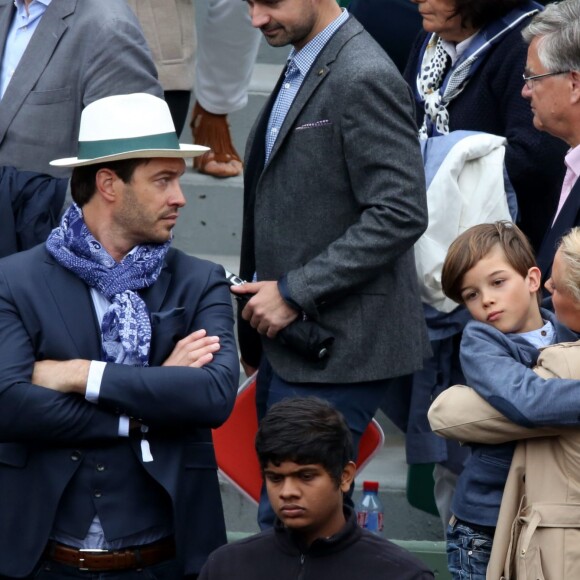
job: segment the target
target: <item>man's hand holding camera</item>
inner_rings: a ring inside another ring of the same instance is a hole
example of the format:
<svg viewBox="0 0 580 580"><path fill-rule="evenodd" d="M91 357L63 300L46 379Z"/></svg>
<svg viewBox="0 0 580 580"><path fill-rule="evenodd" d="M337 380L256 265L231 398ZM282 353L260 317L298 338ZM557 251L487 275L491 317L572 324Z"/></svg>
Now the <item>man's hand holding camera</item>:
<svg viewBox="0 0 580 580"><path fill-rule="evenodd" d="M262 282L247 283L237 286L232 286L231 290L235 295L254 294L242 311L242 318L247 321L259 333L273 339L284 328L298 317L299 312L286 303L279 292L277 282L273 281L260 281Z"/></svg>

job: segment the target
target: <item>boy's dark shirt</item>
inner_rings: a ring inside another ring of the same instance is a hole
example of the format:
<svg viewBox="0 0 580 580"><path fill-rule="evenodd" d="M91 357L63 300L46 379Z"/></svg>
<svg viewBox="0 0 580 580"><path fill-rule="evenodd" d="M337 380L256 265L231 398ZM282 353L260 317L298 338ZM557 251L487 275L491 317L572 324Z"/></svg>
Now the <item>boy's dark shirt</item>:
<svg viewBox="0 0 580 580"><path fill-rule="evenodd" d="M425 565L402 548L359 527L353 511L345 506L346 523L340 532L329 538L315 540L308 549L302 550L293 533L277 520L275 528L222 547L212 553L200 574L199 580L273 580L296 580L334 580L342 578L364 578L368 580L432 580L435 576Z"/></svg>

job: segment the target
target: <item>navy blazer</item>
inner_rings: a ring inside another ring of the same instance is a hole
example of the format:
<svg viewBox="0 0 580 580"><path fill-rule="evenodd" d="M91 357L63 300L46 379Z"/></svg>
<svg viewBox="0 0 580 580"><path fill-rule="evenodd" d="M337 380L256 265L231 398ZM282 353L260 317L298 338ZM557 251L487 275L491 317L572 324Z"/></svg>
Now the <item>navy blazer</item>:
<svg viewBox="0 0 580 580"><path fill-rule="evenodd" d="M45 241L52 229L58 225L58 217L63 205L68 182L67 178L54 178L48 175L29 172L19 171L12 167L0 167L0 257L7 256L16 252L32 248L36 245Z"/></svg>
<svg viewBox="0 0 580 580"><path fill-rule="evenodd" d="M86 446L114 445L119 442L118 429L120 413L138 419L150 427L149 438L154 461L142 465L172 498L178 557L183 561L185 574L197 573L212 550L226 541L224 522L210 429L224 423L233 406L238 385L239 363L234 339L231 300L222 267L171 249L156 284L140 292L151 314L152 328L150 368L106 364L98 405L92 404L76 394L62 394L30 383L35 360L101 359L100 333L88 287L76 276L56 263L43 246L0 260L0 396L0 575L21 577L30 574L46 545L60 498L79 465L78 454ZM221 348L212 362L201 369L160 366L180 339L200 327L220 337ZM134 448L140 462L139 440L133 440Z"/></svg>
<svg viewBox="0 0 580 580"><path fill-rule="evenodd" d="M580 179L578 179L574 185L559 214L553 225L547 232L540 247L537 258L538 265L542 273L543 280L547 280L551 275L551 270L553 261L557 248L560 239L572 228L580 225Z"/></svg>

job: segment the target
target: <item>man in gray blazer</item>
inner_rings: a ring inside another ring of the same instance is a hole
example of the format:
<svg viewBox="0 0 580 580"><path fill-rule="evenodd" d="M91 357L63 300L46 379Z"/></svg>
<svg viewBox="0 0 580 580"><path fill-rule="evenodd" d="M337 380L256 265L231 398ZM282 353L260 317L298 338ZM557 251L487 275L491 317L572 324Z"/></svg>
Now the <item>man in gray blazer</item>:
<svg viewBox="0 0 580 580"><path fill-rule="evenodd" d="M146 92L162 97L163 95L147 45L135 16L123 0L16 0L0 0L0 44L3 48L0 68L0 164L65 177L71 173L68 169L49 167L49 160L59 157L70 157L76 154L81 112L87 104L110 95Z"/></svg>
<svg viewBox="0 0 580 580"><path fill-rule="evenodd" d="M357 21L332 0L286 0L273 4L265 0L247 0L253 22L272 46L294 45L287 67L252 130L246 148L244 223L240 274L247 280L257 280L234 289L237 294L254 294L242 311L239 329L242 358L248 373L258 367L257 396L259 417L273 403L288 396L317 395L330 401L343 413L353 433L355 447L394 378L418 370L429 351L415 272L413 245L426 228L427 214L424 175L410 92L393 63ZM274 339L280 330L299 317L312 318L336 337L329 358L311 362Z"/></svg>

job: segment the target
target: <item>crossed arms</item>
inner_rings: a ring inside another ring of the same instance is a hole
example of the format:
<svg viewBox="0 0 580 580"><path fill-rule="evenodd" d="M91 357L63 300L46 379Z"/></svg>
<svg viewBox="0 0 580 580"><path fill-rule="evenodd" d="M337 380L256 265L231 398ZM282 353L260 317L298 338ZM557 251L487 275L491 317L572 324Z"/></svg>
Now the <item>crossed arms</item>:
<svg viewBox="0 0 580 580"><path fill-rule="evenodd" d="M19 275L7 277L0 270L0 341L4 346L0 353L0 441L75 444L118 439L119 435L119 415L126 415L160 433L186 432L201 427L213 427L222 423L231 412L237 388L239 364L232 330L233 318L230 295L221 268L213 267L196 273L196 279L184 272L184 285L166 296L166 301L185 305L185 316L169 319L153 333L153 340L166 346L167 354L159 363L163 366L137 367L112 364L105 365L97 404L88 402L83 396L89 366L84 345L72 340L58 311L63 304L51 299L51 292L43 283L43 277L26 263L21 266L29 272L25 283ZM86 289L81 287L84 301L77 301L87 316L77 322L88 338L95 332L91 319L90 298ZM177 321L183 324L185 338L175 344L172 338ZM82 282L66 278L71 294L79 289L73 286ZM17 266L10 274L19 274ZM70 308L76 307L70 299ZM85 352L85 358L77 357Z"/></svg>
<svg viewBox="0 0 580 580"><path fill-rule="evenodd" d="M567 427L555 427L559 424L555 418L551 426L527 427L516 423L521 417L517 414L506 417L486 401L474 390L469 387L457 385L449 388L436 399L429 410L428 417L433 431L443 437L466 442L497 444L509 441L529 438L561 435L567 431ZM566 389L568 383L575 383L578 389L576 408L580 405L580 381L564 381L562 377L580 377L580 342L556 344L543 350L533 371L537 378L531 383L539 387L539 398L543 399L543 406L549 407L552 400L557 399L562 385ZM580 420L577 416L577 425L568 423L568 427L578 426ZM523 370L530 371L520 364Z"/></svg>

